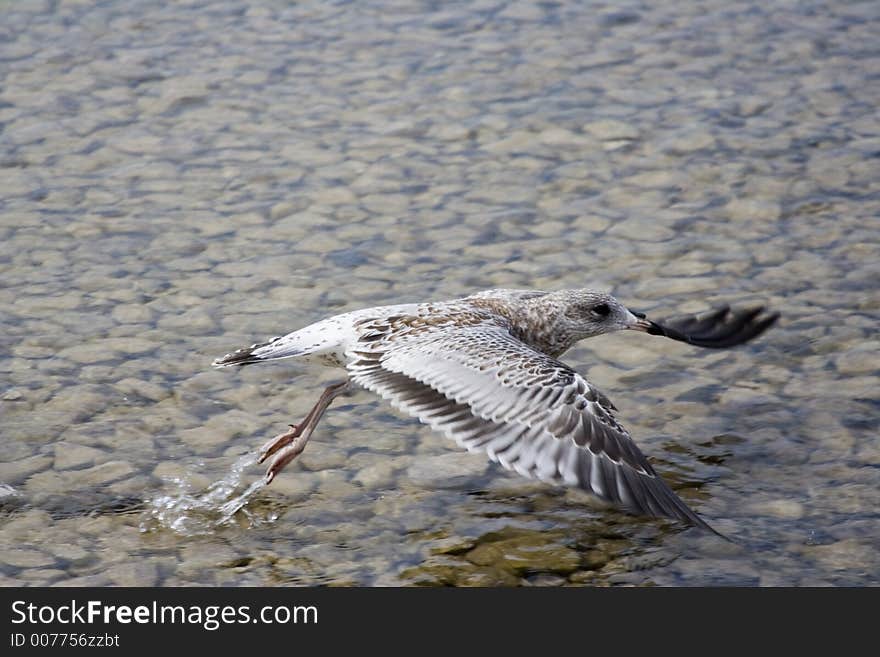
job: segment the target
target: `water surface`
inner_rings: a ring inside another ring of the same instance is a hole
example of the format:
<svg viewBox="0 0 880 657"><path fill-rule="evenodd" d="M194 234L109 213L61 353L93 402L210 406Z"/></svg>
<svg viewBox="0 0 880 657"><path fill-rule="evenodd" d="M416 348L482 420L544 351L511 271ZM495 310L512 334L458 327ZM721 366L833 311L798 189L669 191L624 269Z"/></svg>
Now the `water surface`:
<svg viewBox="0 0 880 657"><path fill-rule="evenodd" d="M0 581L4 585L607 585L880 585L880 444L878 436L880 217L880 10L875 2L542 3L516 2L239 3L233 2L16 2L5 5L0 47ZM456 297L489 287L560 288L600 287L658 318L724 303L765 303L783 314L778 327L751 345L713 353L637 334L605 336L577 346L564 358L611 397L641 448L686 501L737 545L676 524L591 508L579 494L524 480L456 447L365 393L337 401L299 460L263 489L254 450L304 414L336 372L282 363L233 371L212 371L213 357L337 312L378 304Z"/></svg>

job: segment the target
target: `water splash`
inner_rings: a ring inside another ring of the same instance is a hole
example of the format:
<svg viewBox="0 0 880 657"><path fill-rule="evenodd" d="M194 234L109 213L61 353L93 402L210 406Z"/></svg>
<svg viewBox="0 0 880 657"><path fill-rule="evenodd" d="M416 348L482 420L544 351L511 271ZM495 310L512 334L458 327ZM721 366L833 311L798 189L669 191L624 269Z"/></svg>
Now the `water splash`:
<svg viewBox="0 0 880 657"><path fill-rule="evenodd" d="M12 511L20 507L23 503L23 497L20 492L8 484L0 483L0 512Z"/></svg>
<svg viewBox="0 0 880 657"><path fill-rule="evenodd" d="M21 497L21 493L20 493L10 485L4 483L0 483L0 500L4 500L8 498L16 498Z"/></svg>
<svg viewBox="0 0 880 657"><path fill-rule="evenodd" d="M234 463L226 476L207 487L204 491L194 492L189 481L179 478L170 480L178 489L174 494L160 494L147 501L148 510L140 524L140 531L147 532L162 528L170 529L176 533L193 536L212 533L219 527L230 524L239 514L249 528L274 522L278 516L274 513L257 513L246 508L248 501L266 485L262 477L240 492L246 469L257 462L258 454L250 453L242 456Z"/></svg>

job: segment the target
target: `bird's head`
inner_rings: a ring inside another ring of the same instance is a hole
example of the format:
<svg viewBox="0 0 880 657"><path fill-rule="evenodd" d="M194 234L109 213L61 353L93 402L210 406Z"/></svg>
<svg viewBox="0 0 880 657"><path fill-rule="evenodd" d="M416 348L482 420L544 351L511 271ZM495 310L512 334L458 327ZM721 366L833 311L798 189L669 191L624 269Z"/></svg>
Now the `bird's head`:
<svg viewBox="0 0 880 657"><path fill-rule="evenodd" d="M576 341L619 330L629 329L651 333L655 331L656 325L645 318L644 314L632 312L614 297L608 294L589 290L572 290L559 293L562 311L559 321Z"/></svg>

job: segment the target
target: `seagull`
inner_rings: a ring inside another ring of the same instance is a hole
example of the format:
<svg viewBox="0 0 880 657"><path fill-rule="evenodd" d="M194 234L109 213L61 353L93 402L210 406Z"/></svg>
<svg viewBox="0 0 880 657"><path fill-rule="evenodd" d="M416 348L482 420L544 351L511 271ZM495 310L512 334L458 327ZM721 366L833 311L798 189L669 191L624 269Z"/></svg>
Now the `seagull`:
<svg viewBox="0 0 880 657"><path fill-rule="evenodd" d="M726 304L702 316L692 315L659 324L628 308L610 294L586 289L548 291L492 289L454 300L381 306L338 314L282 336L229 353L213 362L219 369L290 358L345 369L347 378L326 388L305 418L262 446L259 462L269 459L266 484L302 452L327 408L337 396L357 386L378 394L402 412L415 417L471 452L484 452L493 461L524 476L584 490L598 500L633 514L674 519L719 534L680 499L659 475L618 420L611 400L559 357L580 340L620 330L632 330L662 336L702 348L726 348L744 343L765 332L779 317L778 313L767 313L763 306L733 312Z"/></svg>

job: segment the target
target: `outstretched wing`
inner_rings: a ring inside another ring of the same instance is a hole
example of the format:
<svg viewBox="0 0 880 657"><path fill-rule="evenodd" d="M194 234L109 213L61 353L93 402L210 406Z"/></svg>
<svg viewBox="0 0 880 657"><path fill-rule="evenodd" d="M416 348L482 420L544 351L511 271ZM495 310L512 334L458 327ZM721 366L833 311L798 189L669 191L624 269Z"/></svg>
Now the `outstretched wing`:
<svg viewBox="0 0 880 657"><path fill-rule="evenodd" d="M443 433L470 451L484 450L492 460L523 475L551 482L576 486L631 512L678 519L712 530L660 478L624 428L615 419L611 402L570 367L532 348L510 335L505 327L487 323L456 327L453 335L440 325L388 339L394 329L378 321L374 327L366 326L360 340L351 351L349 369L353 381L389 400L393 405Z"/></svg>

